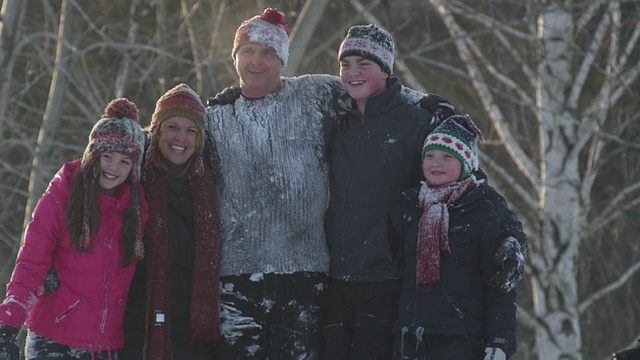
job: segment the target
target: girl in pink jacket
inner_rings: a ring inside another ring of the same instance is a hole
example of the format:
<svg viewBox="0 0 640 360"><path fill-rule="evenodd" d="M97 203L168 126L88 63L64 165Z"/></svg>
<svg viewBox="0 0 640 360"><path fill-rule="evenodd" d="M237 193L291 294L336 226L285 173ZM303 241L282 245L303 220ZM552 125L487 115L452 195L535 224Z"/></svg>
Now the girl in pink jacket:
<svg viewBox="0 0 640 360"><path fill-rule="evenodd" d="M117 359L117 349L123 347L124 338L122 322L130 284L137 260L143 257L141 237L147 218L147 204L139 179L144 137L138 122L138 113L135 104L122 97L109 103L102 118L95 124L89 136L89 142L81 159L65 163L55 176L37 205L26 231L4 302L0 306L0 360L17 360L19 355L17 341L19 330L24 324L28 330L25 351L25 359ZM50 294L44 296L42 285L49 268L54 268L59 279L59 286Z"/></svg>

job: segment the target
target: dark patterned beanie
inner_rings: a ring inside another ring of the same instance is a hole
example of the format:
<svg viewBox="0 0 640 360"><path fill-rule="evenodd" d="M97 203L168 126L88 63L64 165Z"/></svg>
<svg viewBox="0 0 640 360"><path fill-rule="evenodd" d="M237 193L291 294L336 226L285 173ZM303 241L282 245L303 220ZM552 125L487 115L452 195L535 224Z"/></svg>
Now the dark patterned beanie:
<svg viewBox="0 0 640 360"><path fill-rule="evenodd" d="M393 69L394 57L394 41L389 32L373 24L367 25L357 25L350 28L345 38L340 46L338 54L338 60L342 60L345 56L360 56L371 60L377 63L386 73L391 74Z"/></svg>
<svg viewBox="0 0 640 360"><path fill-rule="evenodd" d="M134 159L134 165L132 171L137 181L140 177L140 169L144 144L144 136L138 121L138 109L134 103L125 98L118 98L110 102L105 109L101 118L93 127L89 135L89 141L83 155L81 165L82 171L86 174L91 170L96 161L103 153L111 151L118 152L130 156Z"/></svg>
<svg viewBox="0 0 640 360"><path fill-rule="evenodd" d="M255 43L270 47L275 50L282 63L282 69L286 68L289 55L289 41L288 36L285 30L287 25L284 21L284 15L275 8L266 8L262 14L253 17L244 21L238 28L235 35L232 53L232 58L234 58L239 48L246 43Z"/></svg>
<svg viewBox="0 0 640 360"><path fill-rule="evenodd" d="M436 149L447 152L455 156L462 163L462 170L460 179L466 178L474 171L478 169L479 165L477 153L477 140L484 141L484 137L481 132L468 115L455 115L446 119L431 132L426 138L424 142L421 155L423 160L427 151Z"/></svg>

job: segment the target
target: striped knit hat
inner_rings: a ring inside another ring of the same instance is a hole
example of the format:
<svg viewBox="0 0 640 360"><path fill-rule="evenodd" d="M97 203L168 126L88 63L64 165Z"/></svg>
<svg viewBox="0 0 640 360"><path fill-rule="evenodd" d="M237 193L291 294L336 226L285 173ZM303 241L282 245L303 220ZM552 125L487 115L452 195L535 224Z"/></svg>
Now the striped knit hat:
<svg viewBox="0 0 640 360"><path fill-rule="evenodd" d="M468 115L455 115L446 119L431 132L426 138L424 142L421 155L423 160L427 151L436 149L447 152L455 156L462 163L462 170L460 179L466 178L474 171L478 169L479 165L477 153L477 144L478 140L484 143L484 136Z"/></svg>
<svg viewBox="0 0 640 360"><path fill-rule="evenodd" d="M134 159L134 166L132 171L137 181L140 177L140 169L144 144L144 136L138 121L138 109L134 103L125 98L118 98L110 102L105 109L101 119L96 122L89 135L89 141L82 158L81 167L85 174L89 172L97 159L105 152L114 151L130 156Z"/></svg>
<svg viewBox="0 0 640 360"><path fill-rule="evenodd" d="M169 90L157 100L155 109L152 118L150 126L150 132L155 133L167 119L177 116L184 117L192 121L197 126L199 131L203 131L205 119L205 108L203 103L199 96L187 85L182 83Z"/></svg>
<svg viewBox="0 0 640 360"><path fill-rule="evenodd" d="M394 55L394 41L389 32L373 24L367 25L357 25L350 28L345 38L340 46L338 54L338 60L342 60L345 56L360 56L371 60L377 63L386 73L391 74L393 69Z"/></svg>
<svg viewBox="0 0 640 360"><path fill-rule="evenodd" d="M88 178L96 161L103 153L113 151L130 156L135 160L131 171L137 184L140 179L140 171L144 146L144 135L138 121L138 110L135 104L126 98L118 98L110 102L105 109L101 118L93 127L89 135L89 141L81 161L81 168L83 175ZM137 186L131 186L131 202L129 208L134 211L126 212L123 216L124 231L134 231L133 249L134 255L138 258L144 258L144 249L141 239L141 231L140 208L141 195ZM85 187L83 199L83 208L82 231L80 237L80 247L84 250L88 249L91 241L90 210L90 191ZM84 186L90 186L89 181ZM132 227L128 228L129 223Z"/></svg>
<svg viewBox="0 0 640 360"><path fill-rule="evenodd" d="M255 43L270 47L275 50L282 63L282 69L286 68L289 55L289 41L288 36L285 30L287 26L284 20L284 15L275 8L266 8L262 15L257 15L243 22L236 31L234 41L232 53L232 58L234 58L239 48L246 43Z"/></svg>

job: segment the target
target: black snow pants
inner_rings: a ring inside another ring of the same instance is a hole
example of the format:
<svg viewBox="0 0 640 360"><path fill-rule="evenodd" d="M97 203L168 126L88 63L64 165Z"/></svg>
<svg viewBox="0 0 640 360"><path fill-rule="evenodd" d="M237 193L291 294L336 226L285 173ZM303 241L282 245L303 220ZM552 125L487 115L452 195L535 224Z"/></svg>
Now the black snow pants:
<svg viewBox="0 0 640 360"><path fill-rule="evenodd" d="M215 346L215 360L254 359L258 360L301 359L317 360L320 343L320 319L324 303L327 285L327 274L311 272L301 272L289 274L275 274L271 273L221 277L221 324L222 336Z"/></svg>
<svg viewBox="0 0 640 360"><path fill-rule="evenodd" d="M330 279L325 314L323 323L321 356L321 360L387 360L391 359L392 343L392 328L397 316L399 294L403 282L399 279L376 282L356 283Z"/></svg>

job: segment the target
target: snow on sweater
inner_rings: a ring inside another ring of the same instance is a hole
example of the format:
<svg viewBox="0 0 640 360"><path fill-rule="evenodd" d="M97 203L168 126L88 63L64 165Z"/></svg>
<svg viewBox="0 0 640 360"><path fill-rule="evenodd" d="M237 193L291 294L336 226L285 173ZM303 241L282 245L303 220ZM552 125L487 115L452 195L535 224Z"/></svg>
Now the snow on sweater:
<svg viewBox="0 0 640 360"><path fill-rule="evenodd" d="M238 98L233 105L218 105L208 108L206 130L211 142L210 156L217 180L217 189L220 201L221 239L221 276L261 273L329 272L329 258L324 229L324 217L328 199L328 168L324 143L325 125L335 122L342 85L338 77L326 75L307 75L293 78L282 78L278 89L263 98L257 99Z"/></svg>

